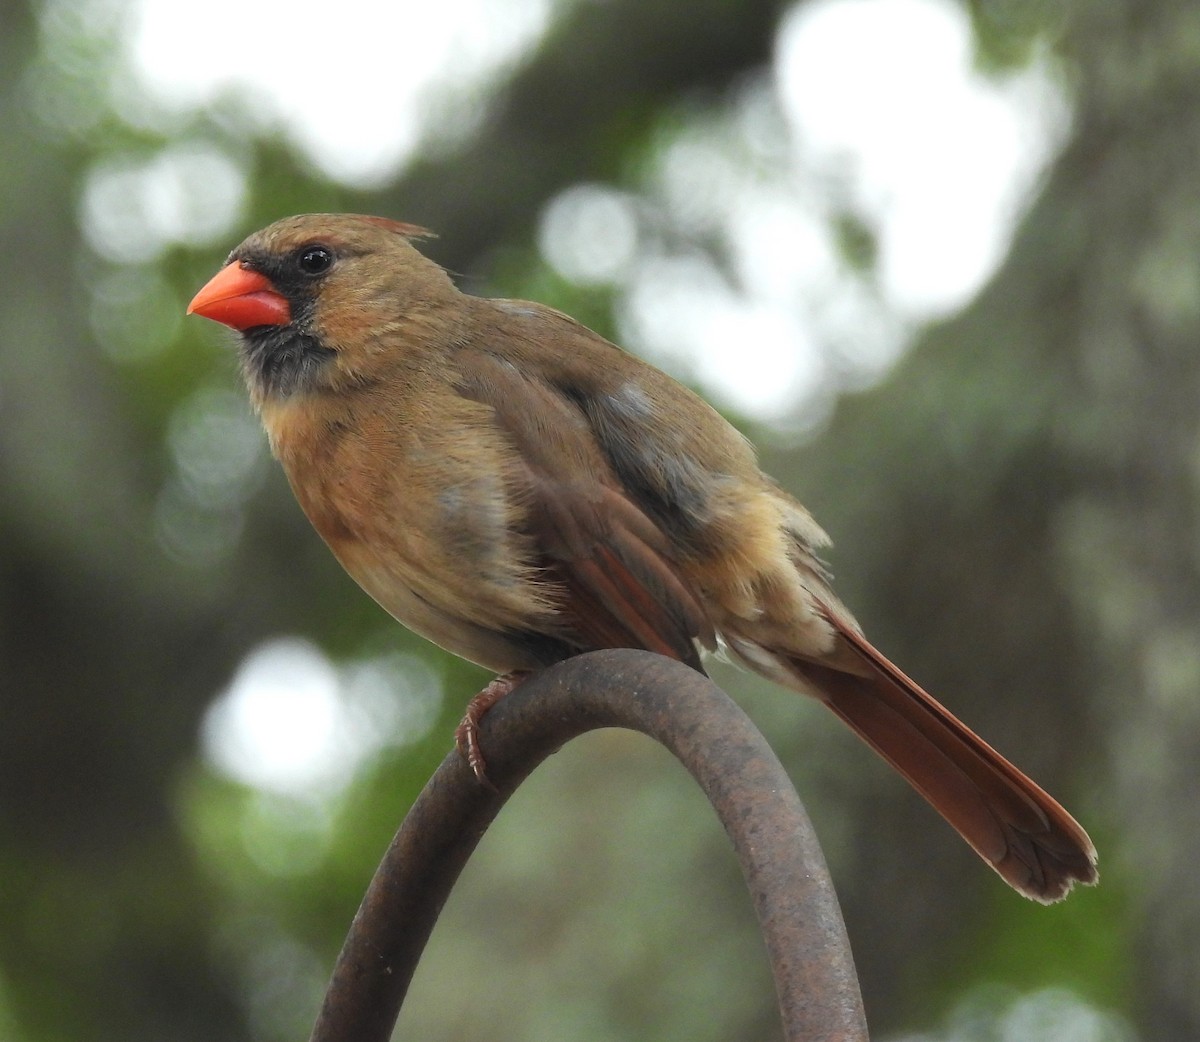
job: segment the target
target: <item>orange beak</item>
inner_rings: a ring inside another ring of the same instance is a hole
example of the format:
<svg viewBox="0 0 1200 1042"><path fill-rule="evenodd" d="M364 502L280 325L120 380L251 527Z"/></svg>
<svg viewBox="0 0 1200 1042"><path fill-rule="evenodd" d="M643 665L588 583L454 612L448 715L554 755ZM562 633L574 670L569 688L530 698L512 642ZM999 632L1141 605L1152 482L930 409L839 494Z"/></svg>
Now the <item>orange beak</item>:
<svg viewBox="0 0 1200 1042"><path fill-rule="evenodd" d="M196 314L225 324L240 331L257 326L286 325L291 319L289 303L264 275L243 267L235 261L223 268L194 296L187 309L187 314Z"/></svg>

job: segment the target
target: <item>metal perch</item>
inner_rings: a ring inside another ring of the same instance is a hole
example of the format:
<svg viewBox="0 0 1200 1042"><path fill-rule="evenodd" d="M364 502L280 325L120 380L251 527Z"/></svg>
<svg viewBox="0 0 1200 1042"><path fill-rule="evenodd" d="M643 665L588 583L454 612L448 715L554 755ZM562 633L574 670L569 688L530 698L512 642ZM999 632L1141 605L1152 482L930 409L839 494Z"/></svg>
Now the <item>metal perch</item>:
<svg viewBox="0 0 1200 1042"><path fill-rule="evenodd" d="M509 796L545 758L575 736L597 728L618 726L640 731L668 747L700 784L733 842L764 933L776 985L785 1038L791 1042L851 1042L868 1039L857 980L842 918L819 844L793 786L766 741L736 704L709 680L680 663L639 650L605 650L575 657L531 677L485 716L480 731L495 792L478 783L456 751L447 756L410 810L367 890L340 955L309 1042L388 1042L414 970L440 911L470 854Z"/></svg>

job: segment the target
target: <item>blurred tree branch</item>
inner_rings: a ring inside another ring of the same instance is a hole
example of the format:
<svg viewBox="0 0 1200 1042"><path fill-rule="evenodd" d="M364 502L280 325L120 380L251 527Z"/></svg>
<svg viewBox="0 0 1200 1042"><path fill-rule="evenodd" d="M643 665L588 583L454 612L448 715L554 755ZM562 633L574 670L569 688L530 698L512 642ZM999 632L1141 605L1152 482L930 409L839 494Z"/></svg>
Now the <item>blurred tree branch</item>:
<svg viewBox="0 0 1200 1042"><path fill-rule="evenodd" d="M688 103L702 104L769 62L779 16L792 5L778 0L750 0L744 3L704 0L689 4L616 0L574 3L530 61L498 92L480 132L466 146L432 162L418 162L392 187L370 202L438 232L429 252L453 271L474 272L486 266L486 254L498 245L527 242L540 208L560 190L582 180L614 180L648 144L645 138L663 112Z"/></svg>

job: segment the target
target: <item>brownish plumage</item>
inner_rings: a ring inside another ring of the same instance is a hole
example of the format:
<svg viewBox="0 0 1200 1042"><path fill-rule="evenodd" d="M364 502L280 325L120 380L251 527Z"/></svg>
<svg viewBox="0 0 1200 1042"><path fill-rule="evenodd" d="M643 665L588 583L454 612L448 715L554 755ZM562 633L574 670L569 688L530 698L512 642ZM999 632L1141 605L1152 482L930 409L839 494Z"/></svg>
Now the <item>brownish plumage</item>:
<svg viewBox="0 0 1200 1042"><path fill-rule="evenodd" d="M1074 881L1095 882L1095 851L1086 834L1064 809L869 645L833 591L815 554L829 540L806 510L761 473L749 443L699 396L560 313L539 304L468 297L410 244L421 230L384 219L337 214L287 218L246 239L188 309L242 330L242 363L250 393L301 506L349 574L400 622L451 651L500 673L533 670L584 651L608 647L645 648L701 668L700 652L720 645L753 670L821 700L902 774L1012 887L1041 902L1063 898Z"/></svg>

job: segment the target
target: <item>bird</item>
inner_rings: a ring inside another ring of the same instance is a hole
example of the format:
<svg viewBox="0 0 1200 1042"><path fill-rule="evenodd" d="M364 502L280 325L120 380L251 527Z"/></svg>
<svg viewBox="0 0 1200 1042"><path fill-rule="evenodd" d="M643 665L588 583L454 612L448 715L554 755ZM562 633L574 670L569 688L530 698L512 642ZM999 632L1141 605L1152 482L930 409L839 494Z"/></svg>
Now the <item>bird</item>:
<svg viewBox="0 0 1200 1042"><path fill-rule="evenodd" d="M716 651L785 687L816 697L904 777L1011 887L1046 904L1097 880L1096 851L1086 832L1063 807L878 651L834 592L820 554L831 542L809 511L760 470L752 444L699 394L548 305L467 294L414 244L432 234L413 224L365 214L307 214L283 218L244 239L186 309L238 331L240 365L249 396L302 510L349 575L392 616L416 634L498 675L471 703L455 737L473 769L487 781L477 727L484 712L531 673L578 654L606 648L643 648L704 671L702 656Z"/></svg>

